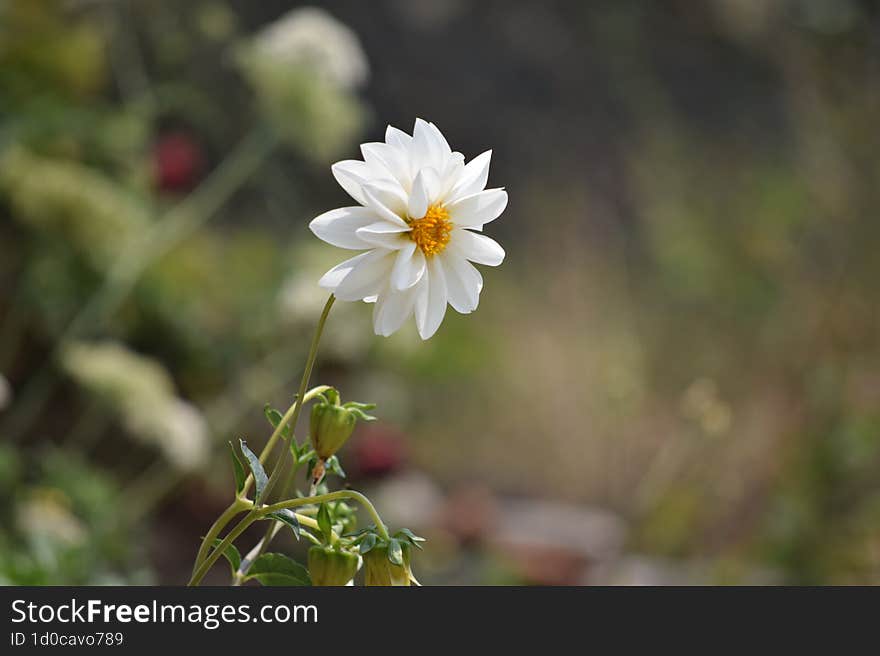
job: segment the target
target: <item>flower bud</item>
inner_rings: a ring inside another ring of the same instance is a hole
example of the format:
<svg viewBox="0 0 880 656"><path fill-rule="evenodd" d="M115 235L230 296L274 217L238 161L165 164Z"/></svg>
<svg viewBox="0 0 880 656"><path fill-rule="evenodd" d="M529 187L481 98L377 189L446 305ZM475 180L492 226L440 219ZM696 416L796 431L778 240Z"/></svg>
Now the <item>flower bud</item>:
<svg viewBox="0 0 880 656"><path fill-rule="evenodd" d="M359 563L359 557L355 553L340 551L327 547L316 545L311 547L308 553L308 568L313 586L345 586L353 579L357 571Z"/></svg>
<svg viewBox="0 0 880 656"><path fill-rule="evenodd" d="M377 545L363 555L364 560L365 586L411 586L410 549L408 544L402 543L402 565L394 564L389 560L388 545Z"/></svg>
<svg viewBox="0 0 880 656"><path fill-rule="evenodd" d="M363 411L375 406L351 402L340 406L338 393L334 390L330 390L317 401L312 407L310 420L310 441L319 459L325 461L335 454L343 445L351 435L359 418L368 421L376 419Z"/></svg>

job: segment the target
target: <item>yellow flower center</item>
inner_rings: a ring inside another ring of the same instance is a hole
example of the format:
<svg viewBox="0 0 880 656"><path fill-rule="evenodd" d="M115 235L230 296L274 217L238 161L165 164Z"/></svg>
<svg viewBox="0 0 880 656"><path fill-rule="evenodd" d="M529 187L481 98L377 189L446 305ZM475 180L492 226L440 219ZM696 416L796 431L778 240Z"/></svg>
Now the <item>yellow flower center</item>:
<svg viewBox="0 0 880 656"><path fill-rule="evenodd" d="M453 226L449 219L449 212L441 205L431 205L423 218L409 220L411 230L408 234L425 256L431 256L441 253L449 242Z"/></svg>

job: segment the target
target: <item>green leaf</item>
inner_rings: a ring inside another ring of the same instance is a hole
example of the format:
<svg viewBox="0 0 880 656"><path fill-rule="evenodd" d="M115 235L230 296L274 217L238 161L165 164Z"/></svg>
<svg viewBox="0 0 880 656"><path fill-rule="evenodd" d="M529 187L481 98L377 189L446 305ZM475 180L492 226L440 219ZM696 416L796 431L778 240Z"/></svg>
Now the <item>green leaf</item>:
<svg viewBox="0 0 880 656"><path fill-rule="evenodd" d="M232 442L230 440L229 444L236 487L236 493L239 494L243 490L246 478L243 466L234 449Z"/></svg>
<svg viewBox="0 0 880 656"><path fill-rule="evenodd" d="M291 528L298 541L300 537L300 524L296 517L295 512L289 509L283 509L276 512L271 513L265 516L268 519L273 519L282 522Z"/></svg>
<svg viewBox="0 0 880 656"><path fill-rule="evenodd" d="M248 573L247 580L255 579L265 586L307 586L311 585L309 573L305 567L287 556L279 553L265 553L255 560Z"/></svg>
<svg viewBox="0 0 880 656"><path fill-rule="evenodd" d="M388 560L394 564L400 566L404 565L403 558L403 552L402 547L398 539L393 538L389 541L388 548Z"/></svg>
<svg viewBox="0 0 880 656"><path fill-rule="evenodd" d="M345 472L343 469L337 456L333 454L326 462L326 467L328 471L335 474L341 478L346 478Z"/></svg>
<svg viewBox="0 0 880 656"><path fill-rule="evenodd" d="M231 543L224 551L222 554L230 564L232 576L235 576L241 564L241 558L240 553L236 547ZM213 546L216 548L222 543L222 539L218 538L214 540Z"/></svg>
<svg viewBox="0 0 880 656"><path fill-rule="evenodd" d="M332 522L328 506L326 503L322 503L319 508L316 519L320 530L322 533L325 539L329 541L332 529Z"/></svg>
<svg viewBox="0 0 880 656"><path fill-rule="evenodd" d="M240 448L248 463L250 469L254 477L255 485L255 498L254 503L259 504L262 499L262 496L268 483L268 477L258 457L249 449L244 441L240 439Z"/></svg>
<svg viewBox="0 0 880 656"><path fill-rule="evenodd" d="M424 538L416 535L410 530L406 528L401 528L395 533L395 537L405 541L419 549L422 549L421 545L418 543L428 541Z"/></svg>
<svg viewBox="0 0 880 656"><path fill-rule="evenodd" d="M264 413L273 428L277 428L283 421L283 415L277 410L273 408L268 404L264 408ZM290 429L289 425L285 424L282 429L281 433L283 437L288 438L290 435Z"/></svg>
<svg viewBox="0 0 880 656"><path fill-rule="evenodd" d="M376 544L377 538L375 534L371 533L367 533L361 541L359 546L359 550L361 554L365 554L372 550Z"/></svg>

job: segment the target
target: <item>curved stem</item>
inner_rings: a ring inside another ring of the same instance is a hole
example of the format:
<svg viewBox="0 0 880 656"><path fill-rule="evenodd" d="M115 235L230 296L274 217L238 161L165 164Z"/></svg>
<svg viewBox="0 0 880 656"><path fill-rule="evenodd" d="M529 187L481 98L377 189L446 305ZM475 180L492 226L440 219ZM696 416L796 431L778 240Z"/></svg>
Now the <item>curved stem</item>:
<svg viewBox="0 0 880 656"><path fill-rule="evenodd" d="M282 435L284 426L290 424L293 429L299 413L298 407L299 405L299 394L285 413L261 452L259 458L261 464L265 464L275 446ZM311 401L314 397L331 388L328 386L323 385L313 388L304 394L303 399L303 404ZM253 482L253 475L249 474L239 495L241 497L247 494Z"/></svg>
<svg viewBox="0 0 880 656"><path fill-rule="evenodd" d="M281 527L281 523L276 521L271 521L262 539L241 559L241 563L233 576L232 585L237 586L242 584L252 563L264 553L275 536L279 531ZM296 474L300 467L300 463L298 459L294 459L286 480L283 485L281 494L282 498L286 498L293 483Z"/></svg>
<svg viewBox="0 0 880 656"><path fill-rule="evenodd" d="M296 398L276 427L259 457L260 462L264 463L268 458L282 434L284 426L288 424L294 431L303 405L314 396L326 390L327 386L317 387L310 391L307 397L306 390L316 359L318 347L328 315L335 300L335 296L331 294L325 304L314 333ZM262 496L267 499L282 474L285 454L282 454L275 466ZM208 555L213 539L209 542L206 537L200 546L194 566L194 571L198 571L211 556ZM243 499L253 482L253 475L249 474L237 499ZM231 517L218 526L217 533L230 521ZM213 552L212 556L220 556Z"/></svg>
<svg viewBox="0 0 880 656"><path fill-rule="evenodd" d="M257 511L251 510L226 536L221 542L204 560L196 569L187 585L191 587L199 585L204 576L235 539L241 535L257 518Z"/></svg>
<svg viewBox="0 0 880 656"><path fill-rule="evenodd" d="M298 507L304 505L319 504L325 502L346 499L354 500L361 504L368 513L376 526L377 530L382 538L388 540L390 536L384 523L373 505L365 495L354 490L340 490L335 492L309 497L288 500L265 506L258 511L261 514L268 514L282 509Z"/></svg>
<svg viewBox="0 0 880 656"><path fill-rule="evenodd" d="M354 490L341 490L332 493L283 501L251 510L226 536L217 547L210 553L196 570L187 586L198 586L206 574L230 544L236 539L254 522L269 514L284 509L290 509L302 506L346 499L352 499L363 505L373 520L381 537L386 540L390 539L390 535L375 508L366 496Z"/></svg>
<svg viewBox="0 0 880 656"><path fill-rule="evenodd" d="M326 302L314 333L296 399L304 399L309 380L315 363L318 347L328 315L335 300L335 296L331 294ZM275 467L270 477L262 497L267 498L282 474L283 467L279 463ZM304 403L295 403L289 420L292 430L294 430Z"/></svg>
<svg viewBox="0 0 880 656"><path fill-rule="evenodd" d="M193 569L193 574L205 559L211 546L219 534L228 523L237 515L244 510L252 507L252 503L245 499L237 498L230 505L215 521L204 538L200 546Z"/></svg>

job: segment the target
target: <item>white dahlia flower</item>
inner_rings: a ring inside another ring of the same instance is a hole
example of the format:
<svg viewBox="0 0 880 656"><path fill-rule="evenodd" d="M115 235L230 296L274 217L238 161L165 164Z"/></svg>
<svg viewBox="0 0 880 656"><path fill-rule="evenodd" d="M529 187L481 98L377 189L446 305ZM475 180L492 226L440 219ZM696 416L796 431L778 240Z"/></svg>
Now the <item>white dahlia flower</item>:
<svg viewBox="0 0 880 656"><path fill-rule="evenodd" d="M337 181L360 205L328 211L311 221L310 228L321 240L341 248L365 251L333 268L318 282L341 300L375 302L373 317L375 333L388 337L413 313L421 339L428 339L436 332L445 314L447 303L463 315L476 310L483 282L480 274L471 263L498 266L506 256L499 243L480 233L484 225L497 218L507 206L507 193L502 189L486 189L491 151L485 152L466 164L462 153L454 152L435 125L417 118L412 136L389 125L384 142L362 144L363 160L348 160L335 163L331 169Z"/></svg>

